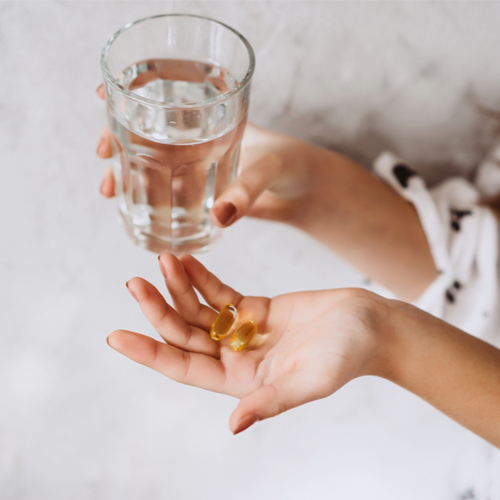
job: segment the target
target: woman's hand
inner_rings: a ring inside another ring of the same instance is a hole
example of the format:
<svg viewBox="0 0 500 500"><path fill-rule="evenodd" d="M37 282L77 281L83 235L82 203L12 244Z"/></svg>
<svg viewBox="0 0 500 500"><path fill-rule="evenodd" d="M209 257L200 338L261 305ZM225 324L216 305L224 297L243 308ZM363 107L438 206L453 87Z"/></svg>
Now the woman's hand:
<svg viewBox="0 0 500 500"><path fill-rule="evenodd" d="M423 229L414 207L387 185L351 160L337 153L294 138L248 125L243 138L239 175L217 199L209 213L216 226L227 227L245 215L288 223L304 231L330 248L371 279L392 291L402 300L416 300L438 275ZM97 152L103 158L111 157L111 133L105 127L101 133ZM112 169L105 171L100 190L105 197L113 197L115 186ZM105 98L102 85L98 90L98 96Z"/></svg>
<svg viewBox="0 0 500 500"><path fill-rule="evenodd" d="M376 375L387 379L410 391L469 429L500 447L500 396L500 350L408 304L385 299L364 290L345 289L285 294L272 299L261 297L245 297L221 282L189 254L176 259L171 253L160 256L160 263L175 309L168 305L156 288L143 279L134 278L127 285L147 318L165 342L129 331L117 330L108 337L109 345L132 360L145 365L179 382L238 397L240 401L230 418L229 427L234 434L241 432L257 421L274 416L302 404L331 395L350 380L363 375ZM230 302L239 310L234 328L251 319L258 324L258 333L245 351L234 352L229 345L229 335L219 342L211 339L208 332L219 310ZM200 304L194 288L201 293L210 307Z"/></svg>
<svg viewBox="0 0 500 500"><path fill-rule="evenodd" d="M299 210L299 201L303 195L310 191L314 180L311 164L313 145L288 136L276 133L248 124L243 138L238 177L218 198L210 212L212 220L217 226L226 227L245 215L274 220L287 221ZM97 155L105 160L112 157L111 133L108 127L104 127L100 134L96 151ZM108 168L104 173L100 188L101 194L109 199L115 195L115 185L112 168ZM101 84L97 90L98 96L104 100L104 90Z"/></svg>
<svg viewBox="0 0 500 500"><path fill-rule="evenodd" d="M351 289L293 293L271 299L263 297L246 297L221 282L193 257L185 254L178 259L169 253L160 256L160 263L175 309L171 307L153 285L140 278L131 279L127 285L146 317L164 340L158 341L140 334L122 330L115 331L108 338L109 345L132 360L145 365L179 382L234 396L241 400L230 419L230 428L235 435L257 421L274 416L304 403L329 396L353 378L363 375L377 372L377 364L381 363L380 347L387 332L388 301L364 290ZM239 312L234 328L251 319L258 324L258 333L245 351L235 352L229 346L230 335L218 342L211 339L208 333L218 311L228 303L235 305ZM200 292L210 307L199 303L195 288Z"/></svg>

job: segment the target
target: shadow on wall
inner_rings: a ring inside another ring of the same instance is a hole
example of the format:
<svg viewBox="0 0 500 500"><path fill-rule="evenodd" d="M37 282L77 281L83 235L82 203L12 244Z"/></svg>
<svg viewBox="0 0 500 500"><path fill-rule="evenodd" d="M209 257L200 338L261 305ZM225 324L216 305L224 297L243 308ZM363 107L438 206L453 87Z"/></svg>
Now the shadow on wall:
<svg viewBox="0 0 500 500"><path fill-rule="evenodd" d="M371 168L372 162L384 150L392 151L410 164L422 174L430 187L451 176L459 175L471 180L480 161L486 154L493 143L500 135L500 110L492 109L480 103L471 95L465 100L445 125L450 128L457 127L457 135L451 140L430 139L428 131L424 134L413 133L409 130L404 136L400 133L395 137L387 130L384 121L380 119L381 112L368 113L358 120L357 126L347 131L341 120L336 119L336 113L334 108L313 109L306 113L296 113L286 108L268 125L273 129L311 142L346 155L367 168Z"/></svg>

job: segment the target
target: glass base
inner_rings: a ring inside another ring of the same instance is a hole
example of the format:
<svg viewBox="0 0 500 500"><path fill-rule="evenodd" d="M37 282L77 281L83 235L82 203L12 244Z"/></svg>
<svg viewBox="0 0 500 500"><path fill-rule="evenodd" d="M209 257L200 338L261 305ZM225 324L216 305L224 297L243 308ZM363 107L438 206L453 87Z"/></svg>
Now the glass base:
<svg viewBox="0 0 500 500"><path fill-rule="evenodd" d="M200 231L192 231L191 236L172 238L151 234L150 226L138 226L134 225L129 217L120 210L118 211L128 234L131 239L137 246L158 254L169 252L178 255L185 253L196 253L205 252L211 248L222 237L222 229L212 225L203 227Z"/></svg>

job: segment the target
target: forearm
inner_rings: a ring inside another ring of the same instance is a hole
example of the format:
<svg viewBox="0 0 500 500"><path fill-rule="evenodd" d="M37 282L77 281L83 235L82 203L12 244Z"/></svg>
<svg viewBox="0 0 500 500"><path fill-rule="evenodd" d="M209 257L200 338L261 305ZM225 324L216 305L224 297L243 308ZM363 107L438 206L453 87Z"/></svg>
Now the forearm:
<svg viewBox="0 0 500 500"><path fill-rule="evenodd" d="M385 343L373 373L390 380L420 397L462 425L500 448L500 350L410 305L391 301L389 324Z"/></svg>
<svg viewBox="0 0 500 500"><path fill-rule="evenodd" d="M344 156L310 145L308 159L312 180L311 189L296 205L291 223L325 244L371 279L390 289L403 300L415 300L436 277L437 273L425 235L414 207L378 178Z"/></svg>

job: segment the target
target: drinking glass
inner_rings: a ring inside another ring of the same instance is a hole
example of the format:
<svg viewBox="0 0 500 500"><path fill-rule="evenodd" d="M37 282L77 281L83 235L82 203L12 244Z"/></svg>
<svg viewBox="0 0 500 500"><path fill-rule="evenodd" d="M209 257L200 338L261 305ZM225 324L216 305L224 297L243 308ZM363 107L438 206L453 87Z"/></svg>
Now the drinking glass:
<svg viewBox="0 0 500 500"><path fill-rule="evenodd" d="M254 53L247 40L234 29L220 22L196 15L168 14L145 18L126 25L109 39L102 51L101 62L114 161L115 191L118 198L119 213L132 240L139 246L158 253L166 251L177 253L208 250L222 231L211 222L209 212L215 201L237 174L240 146L248 112L250 84L255 64Z"/></svg>

